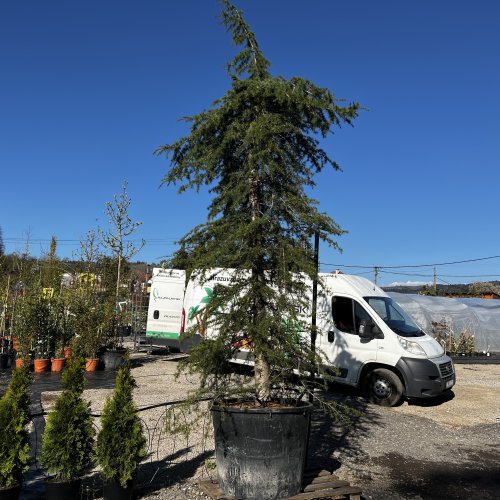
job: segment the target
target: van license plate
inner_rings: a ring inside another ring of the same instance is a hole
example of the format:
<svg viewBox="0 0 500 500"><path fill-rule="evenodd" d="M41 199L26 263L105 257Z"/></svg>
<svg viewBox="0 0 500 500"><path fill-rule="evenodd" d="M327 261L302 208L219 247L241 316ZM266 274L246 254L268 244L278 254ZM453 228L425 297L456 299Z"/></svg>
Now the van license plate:
<svg viewBox="0 0 500 500"><path fill-rule="evenodd" d="M453 380L449 380L451 381L447 381L445 385L446 389L448 389L452 387L453 385Z"/></svg>

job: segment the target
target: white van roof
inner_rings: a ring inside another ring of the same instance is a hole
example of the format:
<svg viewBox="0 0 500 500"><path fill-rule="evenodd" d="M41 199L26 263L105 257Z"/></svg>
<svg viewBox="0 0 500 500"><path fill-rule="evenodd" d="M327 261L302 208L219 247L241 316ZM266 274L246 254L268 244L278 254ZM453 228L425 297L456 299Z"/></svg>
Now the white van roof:
<svg viewBox="0 0 500 500"><path fill-rule="evenodd" d="M382 289L369 280L363 277L340 273L334 272L336 273L320 273L320 277L324 280L326 287L330 287L333 293L341 293L351 295L359 294L360 297L373 296L388 296Z"/></svg>

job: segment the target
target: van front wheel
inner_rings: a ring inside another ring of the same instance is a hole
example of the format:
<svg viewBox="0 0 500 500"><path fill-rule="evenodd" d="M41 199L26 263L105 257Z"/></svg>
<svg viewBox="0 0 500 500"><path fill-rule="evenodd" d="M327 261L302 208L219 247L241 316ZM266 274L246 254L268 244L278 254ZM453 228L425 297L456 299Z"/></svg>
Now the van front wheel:
<svg viewBox="0 0 500 500"><path fill-rule="evenodd" d="M376 368L369 372L366 377L364 385L364 389L365 397L371 402L383 406L395 406L401 401L403 394L403 384L397 375L393 372L387 369L381 368Z"/></svg>

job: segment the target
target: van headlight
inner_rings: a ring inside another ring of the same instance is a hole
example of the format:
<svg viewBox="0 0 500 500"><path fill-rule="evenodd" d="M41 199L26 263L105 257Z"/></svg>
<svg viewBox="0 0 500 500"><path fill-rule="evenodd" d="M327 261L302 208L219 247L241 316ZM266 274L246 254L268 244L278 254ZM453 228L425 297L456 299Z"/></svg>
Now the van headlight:
<svg viewBox="0 0 500 500"><path fill-rule="evenodd" d="M398 335L398 339L400 344L403 348L404 349L410 353L421 356L426 356L426 354L422 347L417 343L415 342L409 341L399 336Z"/></svg>
<svg viewBox="0 0 500 500"><path fill-rule="evenodd" d="M437 350L438 354L436 355L441 356L445 354L445 350L441 343L438 342L439 347L438 348Z"/></svg>

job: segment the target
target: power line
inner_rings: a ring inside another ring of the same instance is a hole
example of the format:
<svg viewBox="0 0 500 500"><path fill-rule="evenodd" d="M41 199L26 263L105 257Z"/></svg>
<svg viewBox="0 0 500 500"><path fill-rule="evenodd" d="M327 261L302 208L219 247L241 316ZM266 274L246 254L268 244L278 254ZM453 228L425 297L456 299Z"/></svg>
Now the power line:
<svg viewBox="0 0 500 500"><path fill-rule="evenodd" d="M372 269L376 266L379 270L382 269L393 269L416 268L450 265L466 263L488 260L496 259L500 258L500 255L496 255L494 256L484 257L471 259L467 259L458 261L445 262L428 264L419 264L401 265L393 266L379 265L375 266L359 265L352 265L336 264L326 263L322 262L321 264L327 266L349 268Z"/></svg>
<svg viewBox="0 0 500 500"><path fill-rule="evenodd" d="M468 275L449 275L440 273L439 276L450 278L469 278L492 277L500 277L500 274L490 274ZM414 273L394 272L381 270L382 273L387 274L404 276L425 277L432 277L431 275Z"/></svg>

